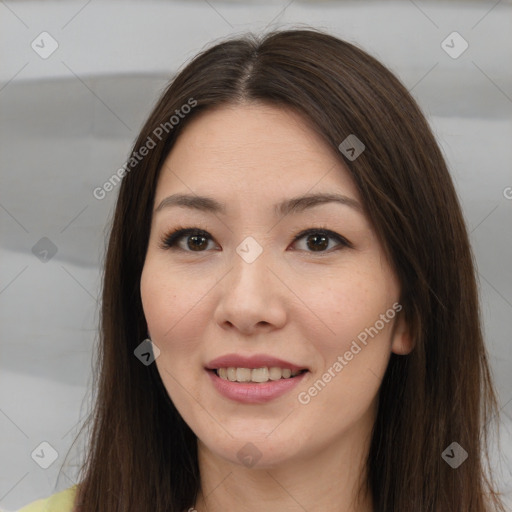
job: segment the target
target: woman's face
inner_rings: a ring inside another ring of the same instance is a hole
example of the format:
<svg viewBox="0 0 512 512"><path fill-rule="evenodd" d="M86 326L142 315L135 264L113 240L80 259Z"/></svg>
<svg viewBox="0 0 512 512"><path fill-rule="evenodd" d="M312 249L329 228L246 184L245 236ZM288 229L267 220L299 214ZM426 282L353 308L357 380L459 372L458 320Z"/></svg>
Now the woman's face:
<svg viewBox="0 0 512 512"><path fill-rule="evenodd" d="M392 351L403 355L412 349L399 309L400 286L361 207L359 194L340 158L299 115L288 110L254 103L219 108L199 115L184 129L162 168L157 187L148 249L141 279L142 303L151 339L160 351L155 363L171 400L199 440L200 449L214 457L251 467L265 467L302 460L319 453L366 439L373 425L377 393ZM336 194L348 198L344 202L288 201L312 194ZM170 233L179 228L198 228L206 233L180 235L169 248L164 245ZM169 203L158 209L164 199L177 194L190 196L189 206ZM213 201L223 206L215 211Z"/></svg>

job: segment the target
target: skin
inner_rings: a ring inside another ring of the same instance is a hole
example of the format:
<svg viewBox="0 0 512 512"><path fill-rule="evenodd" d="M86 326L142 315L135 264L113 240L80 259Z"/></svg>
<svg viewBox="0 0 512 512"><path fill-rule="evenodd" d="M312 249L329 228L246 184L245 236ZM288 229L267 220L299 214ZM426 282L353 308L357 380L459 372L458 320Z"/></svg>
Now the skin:
<svg viewBox="0 0 512 512"><path fill-rule="evenodd" d="M149 243L141 280L141 297L151 339L161 352L155 363L170 397L189 426L197 435L202 489L194 507L200 512L282 510L364 512L373 510L370 497L354 500L375 419L377 393L391 354L408 354L413 345L400 313L390 320L307 405L298 402L298 393L307 391L350 347L353 340L400 300L400 286L365 214L345 205L330 203L276 218L271 207L281 200L309 193L338 192L361 202L357 189L337 152L326 144L296 112L259 103L246 103L221 107L202 113L186 126L164 164L157 185L154 207L172 193L207 195L227 204L227 216L172 206L153 214ZM240 404L218 394L204 368L211 359L228 353L268 354L310 369L297 388L265 404ZM196 252L188 234L181 238L179 251L160 248L161 240L177 227L197 227L209 232L208 241ZM349 249L331 238L327 247L317 250L308 235L293 243L293 239L304 229L322 227L338 233L354 245ZM264 250L254 262L248 264L235 250L247 236L252 236ZM236 455L250 441L262 454L255 465L247 468Z"/></svg>

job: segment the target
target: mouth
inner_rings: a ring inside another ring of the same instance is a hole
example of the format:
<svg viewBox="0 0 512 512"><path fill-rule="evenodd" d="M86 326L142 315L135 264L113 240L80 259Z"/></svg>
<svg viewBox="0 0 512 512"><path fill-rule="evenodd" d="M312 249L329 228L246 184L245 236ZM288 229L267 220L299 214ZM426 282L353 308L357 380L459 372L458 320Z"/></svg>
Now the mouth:
<svg viewBox="0 0 512 512"><path fill-rule="evenodd" d="M307 369L296 369L276 367L244 368L245 367L219 367L221 368L207 369L207 370L214 373L222 379L230 382L263 384L272 381L288 380L293 379L308 371Z"/></svg>
<svg viewBox="0 0 512 512"><path fill-rule="evenodd" d="M222 396L233 401L245 404L264 404L285 395L290 394L292 390L298 386L309 373L309 369L292 368L284 368L275 366L251 368L244 367L222 366L218 368L206 368L207 373L214 388Z"/></svg>
<svg viewBox="0 0 512 512"><path fill-rule="evenodd" d="M212 384L218 393L224 397L237 402L248 404L262 404L273 400L290 393L295 388L305 379L310 371L307 367L267 354L248 354L232 353L223 355L209 362L205 368Z"/></svg>

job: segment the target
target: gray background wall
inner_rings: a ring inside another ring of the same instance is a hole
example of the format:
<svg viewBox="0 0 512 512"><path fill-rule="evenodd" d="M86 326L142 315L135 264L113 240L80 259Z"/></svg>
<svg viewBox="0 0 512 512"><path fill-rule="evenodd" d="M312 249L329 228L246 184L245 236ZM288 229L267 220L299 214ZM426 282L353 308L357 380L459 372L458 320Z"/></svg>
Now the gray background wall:
<svg viewBox="0 0 512 512"><path fill-rule="evenodd" d="M145 2L95 1L16 1L0 2L0 401L0 508L11 510L74 484L76 473L73 456L62 466L91 400L91 363L96 340L102 260L117 189L98 201L92 193L123 165L142 122L173 73L207 44L230 34L281 27L316 26L358 44L391 68L404 82L421 105L433 127L447 159L461 199L477 261L486 337L503 413L503 455L507 458L499 477L503 491L512 492L512 354L510 337L512 309L512 168L512 75L512 6L511 1L471 2L397 1L370 2L318 1L149 1ZM456 30L469 46L460 56L463 40L456 38L450 56L442 42ZM47 260L39 253L48 250ZM53 44L59 47L49 56Z"/></svg>

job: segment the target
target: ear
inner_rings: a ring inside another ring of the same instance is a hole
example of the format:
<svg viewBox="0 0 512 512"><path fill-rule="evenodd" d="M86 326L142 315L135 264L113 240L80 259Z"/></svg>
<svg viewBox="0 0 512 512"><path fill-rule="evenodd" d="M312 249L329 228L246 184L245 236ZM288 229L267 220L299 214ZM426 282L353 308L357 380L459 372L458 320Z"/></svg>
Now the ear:
<svg viewBox="0 0 512 512"><path fill-rule="evenodd" d="M391 348L392 352L398 355L406 355L410 353L414 348L414 341L411 336L410 331L405 321L403 313L402 314L398 313L393 327L392 338L391 336L392 343Z"/></svg>

